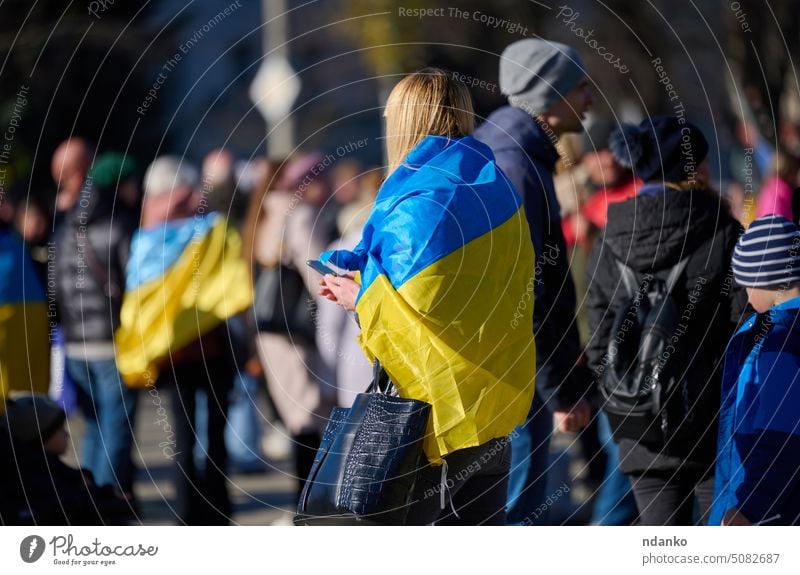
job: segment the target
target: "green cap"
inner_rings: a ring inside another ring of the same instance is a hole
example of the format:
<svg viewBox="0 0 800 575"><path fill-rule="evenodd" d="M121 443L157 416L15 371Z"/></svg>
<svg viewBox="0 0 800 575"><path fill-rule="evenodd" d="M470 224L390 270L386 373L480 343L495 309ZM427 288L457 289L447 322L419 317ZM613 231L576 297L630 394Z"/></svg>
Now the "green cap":
<svg viewBox="0 0 800 575"><path fill-rule="evenodd" d="M138 167L135 159L129 156L116 152L108 152L99 156L90 170L89 175L95 185L101 188L114 188L120 183L132 177L136 172Z"/></svg>

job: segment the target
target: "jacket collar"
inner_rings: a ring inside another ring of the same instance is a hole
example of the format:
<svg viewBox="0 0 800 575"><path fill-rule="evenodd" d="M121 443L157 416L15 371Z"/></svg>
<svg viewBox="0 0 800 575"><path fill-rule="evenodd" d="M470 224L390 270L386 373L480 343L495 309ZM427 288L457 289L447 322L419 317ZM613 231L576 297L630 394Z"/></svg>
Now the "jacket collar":
<svg viewBox="0 0 800 575"><path fill-rule="evenodd" d="M558 152L554 144L555 136L549 137L541 123L519 107L505 106L494 111L479 128L476 132L481 134L481 140L490 144L495 152L502 150L524 150L529 157L544 164L549 171L554 171L555 165L559 158Z"/></svg>
<svg viewBox="0 0 800 575"><path fill-rule="evenodd" d="M740 327L737 331L736 336L751 329L758 321L758 317L768 314L772 323L778 323L782 320L788 320L793 321L793 316L798 315L794 312L800 311L800 296L798 296L772 307L761 315L757 313L750 316Z"/></svg>
<svg viewBox="0 0 800 575"><path fill-rule="evenodd" d="M779 311L800 309L800 296L798 296L773 306L769 311L774 310L780 312Z"/></svg>

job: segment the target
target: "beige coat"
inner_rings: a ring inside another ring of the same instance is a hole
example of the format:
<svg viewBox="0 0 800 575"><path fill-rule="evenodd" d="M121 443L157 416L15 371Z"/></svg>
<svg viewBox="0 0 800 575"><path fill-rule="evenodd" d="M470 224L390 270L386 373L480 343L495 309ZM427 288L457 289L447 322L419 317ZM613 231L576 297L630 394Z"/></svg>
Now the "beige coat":
<svg viewBox="0 0 800 575"><path fill-rule="evenodd" d="M324 430L331 409L335 403L335 388L319 374L320 359L315 345L293 340L290 334L282 334L261 332L258 337L258 353L264 368L270 395L290 434L294 435ZM325 235L318 222L319 210L288 192L272 191L266 195L263 205L265 213L255 235L254 257L260 266L272 267L281 263L296 270L301 274L312 297L317 293L319 276L305 264L308 259L316 259L325 248Z"/></svg>

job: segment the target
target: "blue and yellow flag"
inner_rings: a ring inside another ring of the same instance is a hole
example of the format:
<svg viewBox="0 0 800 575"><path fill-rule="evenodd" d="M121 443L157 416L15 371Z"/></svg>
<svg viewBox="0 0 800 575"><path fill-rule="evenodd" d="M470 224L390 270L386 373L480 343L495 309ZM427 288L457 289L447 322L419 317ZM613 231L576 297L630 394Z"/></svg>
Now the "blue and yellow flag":
<svg viewBox="0 0 800 575"><path fill-rule="evenodd" d="M31 393L47 393L49 382L50 356L48 312L45 294L40 281L33 269L33 263L21 238L9 228L1 228L0 233L0 413L4 412L4 403L11 391Z"/></svg>
<svg viewBox="0 0 800 575"><path fill-rule="evenodd" d="M179 350L213 329L230 317L246 309L252 301L251 279L246 263L241 257L241 240L236 231L228 227L224 218L213 212L208 214L167 222L161 226L137 231L132 239L126 279L126 291L120 315L120 327L115 335L118 369L130 387L142 387L156 384L159 363L171 353Z"/></svg>
<svg viewBox="0 0 800 575"><path fill-rule="evenodd" d="M489 148L470 137L455 139L429 136L414 148L406 160L384 183L363 232L362 242L352 251L325 252L321 258L343 268L361 271L361 287L356 308L362 329L361 344L370 359L379 359L402 396L431 402L432 415L424 448L430 462L438 463L445 454L508 435L528 414L534 390L535 356L532 321L534 254L521 198L496 164Z"/></svg>

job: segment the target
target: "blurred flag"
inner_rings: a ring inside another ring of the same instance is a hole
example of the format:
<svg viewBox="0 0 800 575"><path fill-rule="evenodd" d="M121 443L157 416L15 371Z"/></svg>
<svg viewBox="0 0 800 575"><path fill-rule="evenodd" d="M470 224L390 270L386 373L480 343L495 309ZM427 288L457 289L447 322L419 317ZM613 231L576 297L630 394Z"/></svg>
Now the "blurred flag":
<svg viewBox="0 0 800 575"><path fill-rule="evenodd" d="M213 212L208 214L167 222L162 226L137 231L132 240L126 280L126 288L116 340L118 368L130 387L141 387L155 384L161 361L215 328L228 318L246 309L252 302L251 277L246 263L241 256L241 240L237 232L228 226L224 218Z"/></svg>

